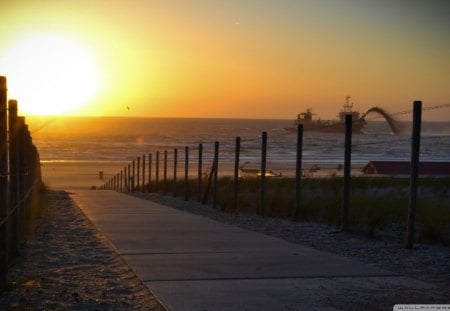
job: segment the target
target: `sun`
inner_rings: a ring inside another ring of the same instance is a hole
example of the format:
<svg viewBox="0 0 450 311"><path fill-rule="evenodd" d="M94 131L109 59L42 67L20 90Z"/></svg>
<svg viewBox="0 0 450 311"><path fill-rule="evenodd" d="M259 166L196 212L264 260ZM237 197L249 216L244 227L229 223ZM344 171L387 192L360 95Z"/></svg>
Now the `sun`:
<svg viewBox="0 0 450 311"><path fill-rule="evenodd" d="M24 114L37 115L53 115L68 114L81 111L84 105L94 98L99 89L100 79L100 74L93 57L83 45L73 39L53 33L41 33L39 34L29 35L12 43L4 53L0 51L0 74L7 77L8 85L8 97L18 100L20 112Z"/></svg>

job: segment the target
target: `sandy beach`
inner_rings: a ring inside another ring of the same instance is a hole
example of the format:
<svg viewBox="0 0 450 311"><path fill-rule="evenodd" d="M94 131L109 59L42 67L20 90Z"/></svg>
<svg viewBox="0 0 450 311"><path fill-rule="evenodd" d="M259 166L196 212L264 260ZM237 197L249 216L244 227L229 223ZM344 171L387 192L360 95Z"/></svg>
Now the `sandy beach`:
<svg viewBox="0 0 450 311"><path fill-rule="evenodd" d="M44 209L38 220L38 224L35 233L20 250L21 256L13 264L9 272L9 288L4 292L0 293L0 310L161 310L157 301L126 264L101 233L97 231L77 206L73 204L66 191L49 190L47 194L48 205Z"/></svg>
<svg viewBox="0 0 450 311"><path fill-rule="evenodd" d="M99 187L106 181L123 169L127 163L95 162L49 162L41 162L42 175L44 182L49 188L61 190L70 189L89 189L93 186ZM99 179L99 172L103 172L103 179Z"/></svg>

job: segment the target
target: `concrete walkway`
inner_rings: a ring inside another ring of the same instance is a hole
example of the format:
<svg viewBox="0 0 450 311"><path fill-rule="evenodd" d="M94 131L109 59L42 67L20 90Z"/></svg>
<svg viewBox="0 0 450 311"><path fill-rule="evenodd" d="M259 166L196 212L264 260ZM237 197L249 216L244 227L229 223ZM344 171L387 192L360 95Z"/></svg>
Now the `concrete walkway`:
<svg viewBox="0 0 450 311"><path fill-rule="evenodd" d="M427 290L428 284L403 277L390 272L328 253L290 243L280 239L245 230L155 203L110 191L77 190L70 195L98 229L106 236L129 265L164 304L171 310L336 310L336 302L329 296L344 298L356 289L371 299L374 289L381 291L404 286Z"/></svg>

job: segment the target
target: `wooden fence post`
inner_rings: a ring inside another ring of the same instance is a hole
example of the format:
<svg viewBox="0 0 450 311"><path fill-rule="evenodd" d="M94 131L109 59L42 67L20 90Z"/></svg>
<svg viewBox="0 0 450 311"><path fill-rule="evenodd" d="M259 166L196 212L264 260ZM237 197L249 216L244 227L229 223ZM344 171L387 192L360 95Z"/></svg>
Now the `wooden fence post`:
<svg viewBox="0 0 450 311"><path fill-rule="evenodd" d="M139 191L140 189L140 157L138 157L137 160L137 171L136 186L136 190Z"/></svg>
<svg viewBox="0 0 450 311"><path fill-rule="evenodd" d="M198 157L198 181L197 190L198 198L198 202L201 202L202 188L202 169L203 151L203 145L201 144L199 144Z"/></svg>
<svg viewBox="0 0 450 311"><path fill-rule="evenodd" d="M6 77L0 75L0 288L4 288L6 284L7 279L8 251L7 241L8 237L7 222L6 218L8 214L8 201L7 197L8 193L8 180L7 173L8 175L7 144L7 86Z"/></svg>
<svg viewBox="0 0 450 311"><path fill-rule="evenodd" d="M120 173L120 179L119 192L123 192L123 170L121 170Z"/></svg>
<svg viewBox="0 0 450 311"><path fill-rule="evenodd" d="M135 188L136 169L136 163L134 162L136 162L133 158L132 163L132 170L131 187L131 191L134 192Z"/></svg>
<svg viewBox="0 0 450 311"><path fill-rule="evenodd" d="M167 191L167 159L168 157L167 150L164 151L163 175L163 195L166 195Z"/></svg>
<svg viewBox="0 0 450 311"><path fill-rule="evenodd" d="M156 192L159 192L159 161L160 163L159 158L159 151L157 151L156 154L156 166L155 171L156 169L155 175Z"/></svg>
<svg viewBox="0 0 450 311"><path fill-rule="evenodd" d="M128 185L127 172L127 168L125 165L124 170L124 177L123 175L124 181L124 192L128 192Z"/></svg>
<svg viewBox="0 0 450 311"><path fill-rule="evenodd" d="M297 222L300 218L300 200L302 169L302 163L303 129L303 124L298 124L297 133L297 140L296 163L296 169L295 192L295 203L294 207L293 220Z"/></svg>
<svg viewBox="0 0 450 311"><path fill-rule="evenodd" d="M11 215L10 230L11 238L10 240L11 244L10 249L11 253L11 257L18 254L19 238L19 214L18 212L20 199L19 194L19 186L18 147L17 140L18 136L17 129L17 101L13 100L8 100L9 118L9 152L10 192L10 207L16 211Z"/></svg>
<svg viewBox="0 0 450 311"><path fill-rule="evenodd" d="M350 195L351 168L351 155L352 133L352 115L346 115L345 122L345 146L344 169L344 178L343 201L342 211L341 228L342 231L348 231L349 229L348 215L349 211Z"/></svg>
<svg viewBox="0 0 450 311"><path fill-rule="evenodd" d="M259 211L259 215L264 216L265 216L265 199L266 177L266 169L267 147L267 132L262 132L262 136L261 155L261 168L260 175L261 173L260 180L260 200Z"/></svg>
<svg viewBox="0 0 450 311"><path fill-rule="evenodd" d="M184 199L186 202L189 198L189 179L188 181L189 175L189 147L187 146L185 146L185 165L184 184Z"/></svg>
<svg viewBox="0 0 450 311"><path fill-rule="evenodd" d="M176 197L177 195L177 165L178 155L177 148L175 148L174 151L174 161L173 166L174 164L173 171L173 196Z"/></svg>
<svg viewBox="0 0 450 311"><path fill-rule="evenodd" d="M26 194L26 186L25 169L26 165L25 154L25 117L17 117L17 151L18 155L17 159L18 163L18 197L20 198L20 202L18 208L18 214L20 219L24 219L25 211L25 203L23 199ZM20 226L22 231L25 226Z"/></svg>
<svg viewBox="0 0 450 311"><path fill-rule="evenodd" d="M148 158L149 159L148 162L149 162L148 165L149 170L148 175L148 192L151 192L152 173L152 155L153 154L149 153Z"/></svg>
<svg viewBox="0 0 450 311"><path fill-rule="evenodd" d="M233 197L233 209L235 213L238 209L238 198L239 178L239 170L240 150L241 139L240 137L236 137L235 144L235 163L234 168Z"/></svg>
<svg viewBox="0 0 450 311"><path fill-rule="evenodd" d="M146 158L145 153L142 157L142 184L141 191L144 192L145 192L145 183L146 177L145 179L146 167Z"/></svg>
<svg viewBox="0 0 450 311"><path fill-rule="evenodd" d="M128 177L127 175L128 181L128 187L127 192L131 192L132 190L132 184L131 169L131 164L128 164Z"/></svg>
<svg viewBox="0 0 450 311"><path fill-rule="evenodd" d="M421 101L415 101L413 105L413 122L412 141L411 164L410 189L410 194L407 220L406 249L412 249L414 245L416 213L417 197L417 188L419 172L420 141L421 131L421 125L422 103Z"/></svg>
<svg viewBox="0 0 450 311"><path fill-rule="evenodd" d="M213 168L213 208L216 208L217 202L218 182L218 172L219 152L219 143L217 140L215 143L214 155Z"/></svg>

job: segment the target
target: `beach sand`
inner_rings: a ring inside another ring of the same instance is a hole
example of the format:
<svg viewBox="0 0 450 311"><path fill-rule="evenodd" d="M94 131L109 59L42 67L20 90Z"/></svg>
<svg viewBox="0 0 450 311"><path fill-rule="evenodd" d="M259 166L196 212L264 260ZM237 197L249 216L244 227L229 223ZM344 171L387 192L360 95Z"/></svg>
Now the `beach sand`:
<svg viewBox="0 0 450 311"><path fill-rule="evenodd" d="M50 188L56 190L79 189L89 189L93 186L99 187L125 167L126 163L88 162L43 162L41 165L42 174L45 185ZM103 172L103 179L99 178L99 172Z"/></svg>
<svg viewBox="0 0 450 311"><path fill-rule="evenodd" d="M21 255L10 269L8 278L9 286L7 291L0 293L0 310L162 310L158 302L129 267L110 245L106 238L99 233L78 207L71 200L67 192L51 190L46 193L47 204L39 217L35 233L20 250Z"/></svg>
<svg viewBox="0 0 450 311"><path fill-rule="evenodd" d="M98 188L111 178L117 174L127 166L130 162L52 162L51 161L41 163L42 174L44 182L49 188L57 190L78 189L90 189L94 186ZM333 175L342 176L344 170L337 170L335 165L318 164L319 170L311 171L309 170L316 166L309 164L304 164L303 169L308 177L314 177L325 178ZM294 177L294 168L286 169L286 165L278 164L271 164L267 167L267 171L271 170L275 173L282 173L282 176ZM233 169L234 165L229 163L220 163L219 168L219 176L233 176ZM190 178L197 178L198 171L197 164L192 163L189 168L189 174ZM356 176L361 175L361 166L354 166L352 169L352 176ZM178 179L184 178L184 166L179 163L178 172ZM170 179L173 175L173 168L168 164L167 178ZM210 173L210 166L206 162L203 167L203 173ZM163 165L161 162L159 176L162 181L163 172L162 169ZM248 168L259 169L258 165L249 165ZM153 165L152 177L153 181L155 177L155 169ZM103 172L103 178L100 178L100 172ZM149 173L147 168L146 174Z"/></svg>

